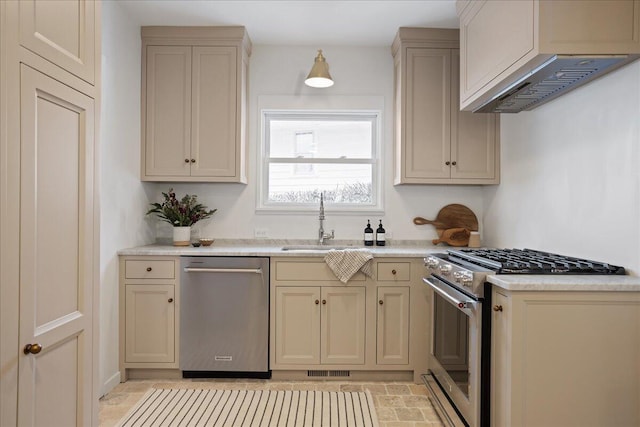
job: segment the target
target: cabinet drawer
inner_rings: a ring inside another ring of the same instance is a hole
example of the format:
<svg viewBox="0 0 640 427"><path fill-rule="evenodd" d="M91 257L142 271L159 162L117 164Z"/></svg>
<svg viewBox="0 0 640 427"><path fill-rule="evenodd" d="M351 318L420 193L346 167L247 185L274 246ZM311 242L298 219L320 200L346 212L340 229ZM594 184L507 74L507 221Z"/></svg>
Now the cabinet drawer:
<svg viewBox="0 0 640 427"><path fill-rule="evenodd" d="M279 261L275 265L275 278L279 281L311 281L315 282L320 281L324 282L331 281L339 281L333 272L324 261L312 262L301 262ZM349 281L365 281L365 275L361 272L357 272Z"/></svg>
<svg viewBox="0 0 640 427"><path fill-rule="evenodd" d="M410 263L406 262L377 262L377 279L380 281L409 281L411 276L410 275Z"/></svg>
<svg viewBox="0 0 640 427"><path fill-rule="evenodd" d="M130 279L175 279L175 273L174 269L175 265L173 260L127 260L125 263L125 278Z"/></svg>

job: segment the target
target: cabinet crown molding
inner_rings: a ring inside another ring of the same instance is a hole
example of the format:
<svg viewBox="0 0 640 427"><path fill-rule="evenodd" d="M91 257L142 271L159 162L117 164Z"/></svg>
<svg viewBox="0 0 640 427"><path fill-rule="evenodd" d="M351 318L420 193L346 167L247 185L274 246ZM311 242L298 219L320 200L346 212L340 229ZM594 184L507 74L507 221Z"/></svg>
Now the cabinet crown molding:
<svg viewBox="0 0 640 427"><path fill-rule="evenodd" d="M416 27L400 27L392 44L392 53L394 57L402 45L409 48L414 42L416 46L436 48L459 48L459 29L453 29L426 28Z"/></svg>
<svg viewBox="0 0 640 427"><path fill-rule="evenodd" d="M235 46L242 45L249 56L250 56L252 48L252 43L248 34L244 26L143 26L141 29L141 36L146 44L178 45L182 44L189 45L211 45L212 43L218 46Z"/></svg>

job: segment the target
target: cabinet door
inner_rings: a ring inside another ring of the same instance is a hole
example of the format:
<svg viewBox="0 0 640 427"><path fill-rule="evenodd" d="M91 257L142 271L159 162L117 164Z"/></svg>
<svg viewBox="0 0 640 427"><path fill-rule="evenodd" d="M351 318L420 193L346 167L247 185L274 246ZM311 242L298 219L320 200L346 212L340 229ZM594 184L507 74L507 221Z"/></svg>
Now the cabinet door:
<svg viewBox="0 0 640 427"><path fill-rule="evenodd" d="M145 178L150 179L161 177L169 177L190 176L192 157L190 149L191 131L191 46L147 46L146 54L145 93L144 101L145 157Z"/></svg>
<svg viewBox="0 0 640 427"><path fill-rule="evenodd" d="M321 339L321 364L364 364L365 360L365 287L322 287Z"/></svg>
<svg viewBox="0 0 640 427"><path fill-rule="evenodd" d="M93 343L94 235L95 214L94 209L94 100L22 64L20 78L20 142L20 254L19 349L14 349L18 366L18 426L41 425L66 426L91 424L92 379L93 365ZM22 349L28 344L39 344L43 349L24 355Z"/></svg>
<svg viewBox="0 0 640 427"><path fill-rule="evenodd" d="M277 364L320 364L320 287L276 287L275 314L275 356Z"/></svg>
<svg viewBox="0 0 640 427"><path fill-rule="evenodd" d="M409 364L409 297L410 291L409 287L377 287L378 306L377 333L377 364Z"/></svg>
<svg viewBox="0 0 640 427"><path fill-rule="evenodd" d="M125 362L130 363L140 362L147 363L170 363L175 361L175 312L174 295L175 289L173 285L125 285Z"/></svg>
<svg viewBox="0 0 640 427"><path fill-rule="evenodd" d="M405 120L405 134L403 159L406 183L420 183L422 179L450 177L450 129L451 125L450 88L450 72L451 54L449 49L406 48L406 78L404 114Z"/></svg>
<svg viewBox="0 0 640 427"><path fill-rule="evenodd" d="M451 90L451 115L452 119L451 130L451 179L486 180L490 181L497 178L497 156L498 142L497 134L498 130L497 123L497 114L461 112L459 108L459 85L453 84ZM452 50L452 81L457 83L459 79L459 50Z"/></svg>
<svg viewBox="0 0 640 427"><path fill-rule="evenodd" d="M196 161L191 166L191 176L228 177L235 177L237 173L236 165L239 154L235 150L241 146L237 141L238 136L236 131L237 111L237 55L235 47L193 47L193 73L191 138L191 158Z"/></svg>
<svg viewBox="0 0 640 427"><path fill-rule="evenodd" d="M30 50L86 81L92 84L95 83L95 49L96 25L95 10L96 6L94 1L74 0L20 0L19 4L20 28L20 44ZM54 15L56 19L49 19Z"/></svg>
<svg viewBox="0 0 640 427"><path fill-rule="evenodd" d="M460 21L460 39L462 52L460 88L462 104L466 105L465 101L471 97L499 76L535 48L534 33L534 24L536 17L534 11L536 4L533 0L509 1L484 1L473 2L465 9Z"/></svg>
<svg viewBox="0 0 640 427"><path fill-rule="evenodd" d="M493 292L493 306L499 310L492 310L491 367L491 411L492 425L496 427L510 425L511 416L510 413L511 393L510 380L511 376L510 371L510 332L509 328L510 320L510 300L505 296L498 292Z"/></svg>

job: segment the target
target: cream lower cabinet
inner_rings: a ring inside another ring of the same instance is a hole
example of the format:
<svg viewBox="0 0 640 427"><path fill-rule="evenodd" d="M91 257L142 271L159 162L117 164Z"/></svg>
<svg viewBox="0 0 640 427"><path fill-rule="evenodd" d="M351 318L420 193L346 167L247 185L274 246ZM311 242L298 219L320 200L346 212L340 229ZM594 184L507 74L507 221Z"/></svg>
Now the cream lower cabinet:
<svg viewBox="0 0 640 427"><path fill-rule="evenodd" d="M365 287L298 287L278 286L276 290L276 361L280 363L305 364L363 364L365 359Z"/></svg>
<svg viewBox="0 0 640 427"><path fill-rule="evenodd" d="M120 258L120 363L123 380L128 376L127 370L134 368L177 369L179 360L178 356L179 345L179 257L136 257L128 256Z"/></svg>
<svg viewBox="0 0 640 427"><path fill-rule="evenodd" d="M389 364L393 365L398 364L409 364L409 306L410 288L407 286L393 287L389 286L377 286L378 307L377 316L376 363L382 365Z"/></svg>
<svg viewBox="0 0 640 427"><path fill-rule="evenodd" d="M491 413L493 426L543 426L547 427L594 426L640 426L640 362L640 292L510 292L496 287L493 292L491 383Z"/></svg>
<svg viewBox="0 0 640 427"><path fill-rule="evenodd" d="M475 114L459 111L459 64L458 31L421 28L401 28L393 44L395 101L395 184L499 184L499 116L495 114Z"/></svg>
<svg viewBox="0 0 640 427"><path fill-rule="evenodd" d="M125 362L130 363L140 362L147 363L174 363L176 358L175 338L175 312L173 303L175 298L173 285L157 285L147 284L137 285L125 285Z"/></svg>
<svg viewBox="0 0 640 427"><path fill-rule="evenodd" d="M361 378L373 378L382 371L389 378L419 379L419 375L426 372L429 319L426 288L421 281L422 259L374 259L372 279L359 272L346 285L338 281L322 258L292 257L271 259L271 349L270 364L275 376L278 371L313 376L309 372L350 373L360 372Z"/></svg>
<svg viewBox="0 0 640 427"><path fill-rule="evenodd" d="M376 277L377 306L376 321L376 364L381 365L404 365L409 363L410 317L410 286L412 278L412 266L410 262L390 260L380 260L375 263Z"/></svg>

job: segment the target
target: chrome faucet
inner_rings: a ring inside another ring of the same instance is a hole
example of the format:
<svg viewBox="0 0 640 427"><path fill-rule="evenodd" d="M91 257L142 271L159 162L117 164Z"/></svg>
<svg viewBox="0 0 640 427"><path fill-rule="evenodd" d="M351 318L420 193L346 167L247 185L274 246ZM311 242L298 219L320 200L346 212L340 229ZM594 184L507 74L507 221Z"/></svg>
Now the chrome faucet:
<svg viewBox="0 0 640 427"><path fill-rule="evenodd" d="M331 234L326 234L323 227L323 223L325 219L324 208L323 197L323 193L321 193L320 205L319 220L319 244L322 245L325 243L325 240L334 238L334 230L331 230Z"/></svg>

